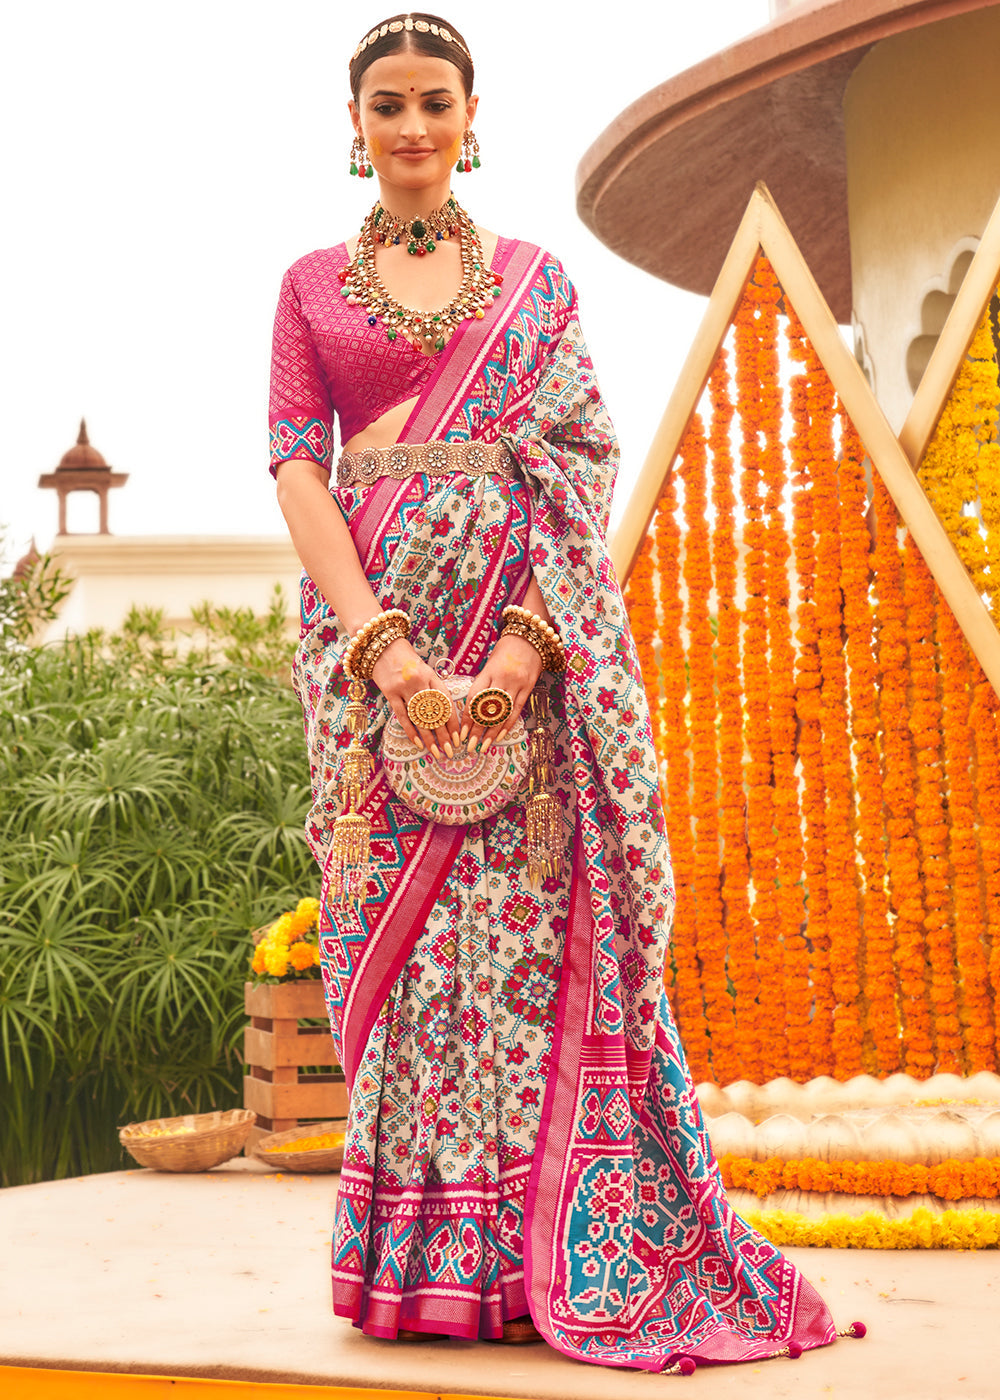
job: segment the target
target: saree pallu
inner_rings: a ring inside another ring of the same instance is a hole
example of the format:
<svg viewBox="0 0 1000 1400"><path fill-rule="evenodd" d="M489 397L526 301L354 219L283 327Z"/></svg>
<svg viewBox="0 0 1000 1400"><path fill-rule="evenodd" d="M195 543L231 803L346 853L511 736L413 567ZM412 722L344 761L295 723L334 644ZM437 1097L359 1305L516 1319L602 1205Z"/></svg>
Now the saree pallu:
<svg viewBox="0 0 1000 1400"><path fill-rule="evenodd" d="M706 1362L750 1360L833 1341L833 1323L821 1299L784 1257L733 1212L722 1186L662 985L674 894L647 709L624 606L603 539L618 455L576 317L576 298L558 263L528 244L510 244L504 254L504 293L494 314L455 335L441 354L399 440L504 441L520 466L524 481L413 478L335 493L377 598L410 613L412 642L425 660L448 654L461 673L479 670L498 634L500 612L536 579L567 646L566 678L550 685L557 785L569 842L566 875L533 888L527 883L522 812L516 802L488 822L461 829L423 823L392 798L378 769L363 809L372 822L376 874L370 899L357 915L331 906L324 876L321 917L323 972L331 1023L353 1096L332 1248L335 1310L375 1335L393 1336L400 1327L465 1336L499 1336L503 1320L528 1312L547 1342L571 1357L599 1364L661 1370L684 1355ZM303 581L303 634L294 669L312 762L314 803L306 830L323 869L338 805L331 795L347 689L340 662L347 637L308 580ZM375 751L388 708L379 697L367 743Z"/></svg>

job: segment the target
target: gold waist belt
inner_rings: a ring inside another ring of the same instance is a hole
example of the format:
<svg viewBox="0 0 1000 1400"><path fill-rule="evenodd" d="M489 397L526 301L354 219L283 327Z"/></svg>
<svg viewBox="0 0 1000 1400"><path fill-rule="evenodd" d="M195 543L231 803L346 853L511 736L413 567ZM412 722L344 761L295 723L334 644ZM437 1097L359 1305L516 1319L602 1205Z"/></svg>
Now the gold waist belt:
<svg viewBox="0 0 1000 1400"><path fill-rule="evenodd" d="M419 444L396 444L387 448L371 448L358 452L345 451L339 458L336 471L336 486L343 487L359 484L369 485L383 476L401 480L420 474L439 476L461 473L470 476L496 475L508 480L518 479L519 471L507 447L501 443L431 441Z"/></svg>

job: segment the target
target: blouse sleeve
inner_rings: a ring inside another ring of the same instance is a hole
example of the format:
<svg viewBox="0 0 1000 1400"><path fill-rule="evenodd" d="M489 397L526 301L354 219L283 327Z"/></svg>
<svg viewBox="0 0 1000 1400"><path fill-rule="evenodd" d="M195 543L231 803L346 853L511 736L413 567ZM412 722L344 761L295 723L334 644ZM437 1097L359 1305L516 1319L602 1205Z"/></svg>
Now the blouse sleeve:
<svg viewBox="0 0 1000 1400"><path fill-rule="evenodd" d="M270 471L275 476L280 463L293 458L312 460L329 471L331 467L333 409L308 320L302 309L291 270L283 277L274 324L271 369L269 418L270 436Z"/></svg>

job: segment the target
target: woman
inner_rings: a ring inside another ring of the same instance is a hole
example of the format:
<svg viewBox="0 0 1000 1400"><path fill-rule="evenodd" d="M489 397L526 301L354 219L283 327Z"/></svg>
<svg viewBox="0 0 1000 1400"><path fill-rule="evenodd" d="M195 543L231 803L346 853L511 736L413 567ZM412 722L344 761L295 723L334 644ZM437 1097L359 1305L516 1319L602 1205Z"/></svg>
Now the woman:
<svg viewBox="0 0 1000 1400"><path fill-rule="evenodd" d="M369 1333L523 1339L537 1334L568 1355L599 1364L690 1371L694 1362L755 1359L824 1344L836 1335L823 1301L780 1255L733 1214L722 1188L661 984L673 895L647 710L623 604L603 540L618 454L576 317L576 294L557 260L536 247L479 230L449 201L452 170L475 167L473 65L463 38L433 15L391 19L364 37L351 62L352 173L378 175L379 200L357 239L301 258L284 279L275 330L271 424L279 500L306 571L295 681L304 708L315 798L307 833L323 872L321 942L328 1009L353 1097L332 1249L334 1309ZM553 830L528 847L521 801L472 826L423 821L392 793L379 766L348 817L371 829L371 873L337 836L339 750L348 742L349 674L370 679L366 744L374 754L389 716L436 758L504 740L535 690L547 694L564 861ZM476 681L462 710L427 708L426 691L445 691L435 662L445 656ZM332 414L337 413L344 453L329 487ZM475 702L483 691L507 693L498 710Z"/></svg>

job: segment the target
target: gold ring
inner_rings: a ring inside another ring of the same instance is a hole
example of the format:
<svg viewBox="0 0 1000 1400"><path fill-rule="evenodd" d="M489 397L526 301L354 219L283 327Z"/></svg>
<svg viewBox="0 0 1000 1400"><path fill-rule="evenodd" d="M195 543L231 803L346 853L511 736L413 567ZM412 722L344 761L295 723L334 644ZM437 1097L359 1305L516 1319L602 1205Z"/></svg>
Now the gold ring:
<svg viewBox="0 0 1000 1400"><path fill-rule="evenodd" d="M453 713L453 705L448 695L436 689L427 688L416 692L408 701L406 707L408 716L415 727L427 730L435 730L444 725Z"/></svg>
<svg viewBox="0 0 1000 1400"><path fill-rule="evenodd" d="M496 727L504 724L513 712L513 699L503 688L493 687L480 692L469 702L469 711L474 723L484 728Z"/></svg>

